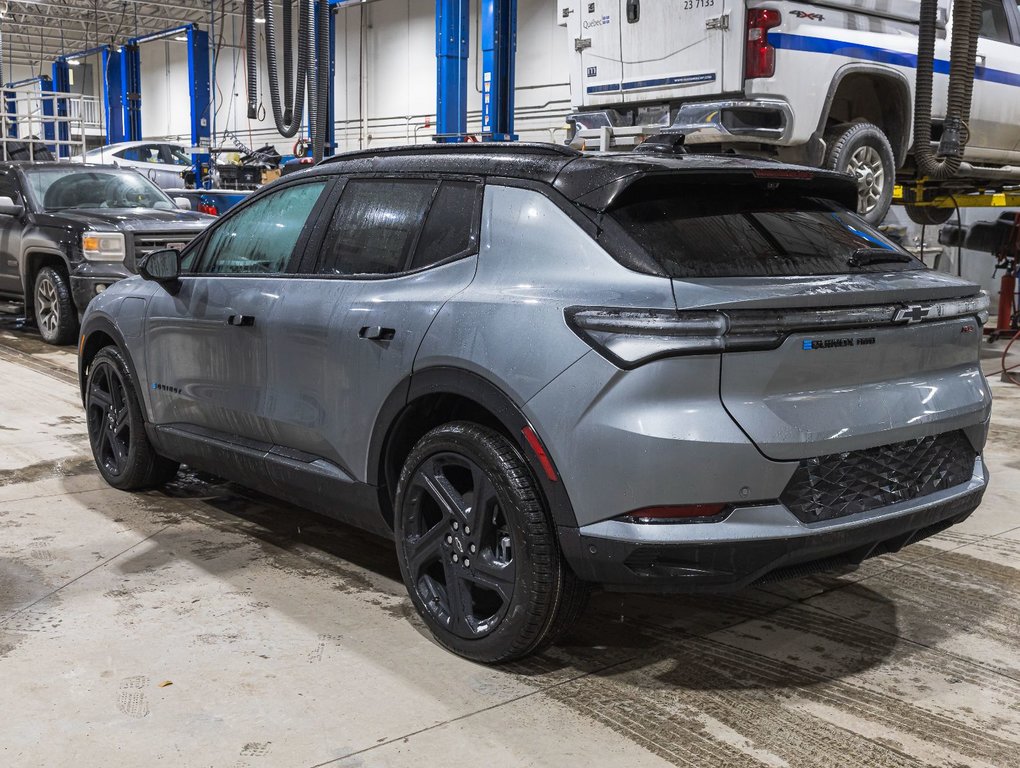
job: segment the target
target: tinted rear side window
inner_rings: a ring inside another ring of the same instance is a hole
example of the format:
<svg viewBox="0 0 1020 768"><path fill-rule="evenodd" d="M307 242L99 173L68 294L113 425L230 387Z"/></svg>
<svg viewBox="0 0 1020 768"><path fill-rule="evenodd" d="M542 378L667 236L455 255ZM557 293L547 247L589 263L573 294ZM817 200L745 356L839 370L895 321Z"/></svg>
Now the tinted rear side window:
<svg viewBox="0 0 1020 768"><path fill-rule="evenodd" d="M470 182L443 182L434 200L416 247L409 269L419 269L477 251L481 198L481 185Z"/></svg>
<svg viewBox="0 0 1020 768"><path fill-rule="evenodd" d="M323 244L317 272L321 274L354 275L363 274L388 274L403 271L414 246L437 187L437 182L432 180L353 179L346 184Z"/></svg>
<svg viewBox="0 0 1020 768"><path fill-rule="evenodd" d="M924 268L924 264L909 255L856 215L834 204L798 194L769 194L762 186L686 187L683 195L636 200L609 213L630 238L672 278L821 275L866 271L893 271Z"/></svg>

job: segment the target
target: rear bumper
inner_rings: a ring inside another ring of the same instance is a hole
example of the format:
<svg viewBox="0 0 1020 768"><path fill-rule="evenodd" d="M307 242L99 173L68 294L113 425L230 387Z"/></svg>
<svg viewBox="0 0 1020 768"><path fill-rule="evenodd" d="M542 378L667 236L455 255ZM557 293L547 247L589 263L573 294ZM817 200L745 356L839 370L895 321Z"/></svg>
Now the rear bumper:
<svg viewBox="0 0 1020 768"><path fill-rule="evenodd" d="M781 144L787 143L792 135L793 125L793 114L790 105L783 101L771 99L749 100L724 100L683 104L668 131L685 134L685 144L730 142L744 140L750 140Z"/></svg>
<svg viewBox="0 0 1020 768"><path fill-rule="evenodd" d="M736 508L725 520L717 523L645 525L609 520L575 529L559 529L564 552L578 576L611 590L665 592L728 591L756 582L771 581L821 570L854 566L869 557L894 551L966 519L980 503L988 481L987 471L979 456L970 482L915 500L823 523L803 524L781 504Z"/></svg>

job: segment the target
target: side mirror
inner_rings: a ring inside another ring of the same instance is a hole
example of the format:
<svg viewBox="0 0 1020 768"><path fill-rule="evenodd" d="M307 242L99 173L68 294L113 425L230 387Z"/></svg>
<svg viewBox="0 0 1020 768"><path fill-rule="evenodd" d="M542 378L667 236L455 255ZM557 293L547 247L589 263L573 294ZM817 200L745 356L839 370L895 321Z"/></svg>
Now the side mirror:
<svg viewBox="0 0 1020 768"><path fill-rule="evenodd" d="M22 215L26 208L21 204L15 202L11 197L5 196L0 196L0 215L16 217Z"/></svg>
<svg viewBox="0 0 1020 768"><path fill-rule="evenodd" d="M142 258L137 265L139 274L145 279L163 283L172 283L177 281L180 276L181 268L181 253L174 249L163 249L151 252Z"/></svg>
<svg viewBox="0 0 1020 768"><path fill-rule="evenodd" d="M185 197L174 197L173 199L176 205L179 209L186 210L191 210L192 208L191 202L189 198Z"/></svg>

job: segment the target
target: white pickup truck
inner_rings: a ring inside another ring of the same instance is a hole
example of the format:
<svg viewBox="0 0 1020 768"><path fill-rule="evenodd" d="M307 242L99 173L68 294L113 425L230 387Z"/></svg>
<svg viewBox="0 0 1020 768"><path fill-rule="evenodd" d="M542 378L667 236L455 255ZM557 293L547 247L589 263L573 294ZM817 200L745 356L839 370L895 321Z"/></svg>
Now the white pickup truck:
<svg viewBox="0 0 1020 768"><path fill-rule="evenodd" d="M684 133L686 147L700 151L734 151L835 169L857 175L860 193L859 212L874 223L883 219L891 203L894 181L917 181L911 150L919 7L919 0L747 0L558 0L560 23L567 27L572 56L571 78L573 142L603 150L637 143L643 136L665 129ZM980 0L982 16L967 148L957 177L937 184L939 194L1020 184L1020 13L1017 0ZM934 64L933 139L938 140L941 116L945 114L951 25L949 0L940 0ZM919 223L942 223L953 209L908 206L908 215Z"/></svg>

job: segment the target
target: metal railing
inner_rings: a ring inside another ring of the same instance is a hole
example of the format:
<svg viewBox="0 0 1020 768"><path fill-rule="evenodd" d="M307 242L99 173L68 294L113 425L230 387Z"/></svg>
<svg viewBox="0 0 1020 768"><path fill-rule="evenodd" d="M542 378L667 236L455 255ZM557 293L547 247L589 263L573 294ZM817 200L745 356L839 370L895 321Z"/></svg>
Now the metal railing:
<svg viewBox="0 0 1020 768"><path fill-rule="evenodd" d="M85 107L86 97L79 94L48 91L35 86L0 88L0 159L34 161L68 157L85 153L85 123L82 117L88 117L92 106Z"/></svg>
<svg viewBox="0 0 1020 768"><path fill-rule="evenodd" d="M99 128L103 126L100 117L103 107L99 98L91 96L80 96L74 99L68 100L67 104L68 110L68 116L79 121L84 128Z"/></svg>

